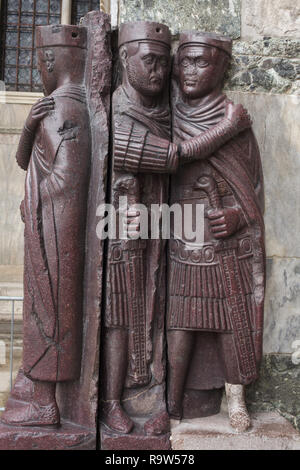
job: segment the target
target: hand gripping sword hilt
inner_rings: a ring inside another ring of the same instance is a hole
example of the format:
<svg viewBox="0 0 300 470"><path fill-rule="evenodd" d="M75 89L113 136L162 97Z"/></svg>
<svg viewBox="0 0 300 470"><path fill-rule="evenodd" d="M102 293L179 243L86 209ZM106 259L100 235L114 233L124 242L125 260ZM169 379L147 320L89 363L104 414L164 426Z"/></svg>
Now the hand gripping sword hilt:
<svg viewBox="0 0 300 470"><path fill-rule="evenodd" d="M209 175L204 175L197 179L197 180L194 186L194 189L198 189L203 191L207 194L209 201L210 204L213 209L220 209L222 208L222 204L220 196L218 192L218 189L217 184L213 177Z"/></svg>

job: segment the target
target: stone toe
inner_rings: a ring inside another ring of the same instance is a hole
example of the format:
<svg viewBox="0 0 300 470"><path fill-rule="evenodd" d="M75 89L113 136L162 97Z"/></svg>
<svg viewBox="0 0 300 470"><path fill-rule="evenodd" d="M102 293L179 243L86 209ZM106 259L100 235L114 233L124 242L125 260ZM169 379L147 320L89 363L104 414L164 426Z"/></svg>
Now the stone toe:
<svg viewBox="0 0 300 470"><path fill-rule="evenodd" d="M248 429L249 429L251 425L251 421L247 411L241 409L234 412L230 415L230 424L232 428L239 432L244 432Z"/></svg>
<svg viewBox="0 0 300 470"><path fill-rule="evenodd" d="M168 413L165 411L155 416L147 421L144 426L144 429L147 435L158 435L165 434L170 431L170 419Z"/></svg>
<svg viewBox="0 0 300 470"><path fill-rule="evenodd" d="M125 434L129 434L133 428L134 424L130 418L125 412L122 408L121 404L118 402L107 402L103 404L102 415L102 422L108 427L115 432Z"/></svg>

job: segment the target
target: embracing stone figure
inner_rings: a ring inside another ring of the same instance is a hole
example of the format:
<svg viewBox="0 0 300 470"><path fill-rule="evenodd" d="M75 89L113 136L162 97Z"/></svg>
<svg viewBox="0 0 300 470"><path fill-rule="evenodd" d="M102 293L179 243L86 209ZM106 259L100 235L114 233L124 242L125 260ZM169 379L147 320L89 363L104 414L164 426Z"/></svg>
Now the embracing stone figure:
<svg viewBox="0 0 300 470"><path fill-rule="evenodd" d="M218 35L202 33L181 34L175 61L171 116L169 101L169 87L171 36L166 25L148 22L122 24L119 33L119 54L123 72L122 83L113 94L112 127L112 175L109 189L111 201L118 212L120 197L127 196L124 223L137 236L124 239L119 235L108 241L106 303L103 310L100 381L102 448L169 449L169 418L202 416L216 410L225 383L231 423L236 429L245 430L250 423L243 396L243 386L256 379L262 347L264 276L263 182L260 159L249 116L242 106L231 103L221 91L225 71L231 55L231 40ZM1 418L4 440L10 426L58 426L65 419L75 427L94 428L94 435L86 434L87 447L95 446L98 397L100 325L103 277L103 241L96 238L96 211L105 198L108 147L111 65L108 18L99 11L88 14L82 26L46 26L37 28L37 55L46 97L33 106L22 133L17 153L17 162L26 172L25 197L20 211L25 225L24 334L23 365ZM204 247L192 249L185 239L171 238L167 252L164 239L154 239L140 226L142 203L151 213L151 205L167 203L172 203L205 204ZM32 430L30 446L42 434ZM168 351L168 385L166 381L166 338ZM15 445L15 430L10 433L11 447ZM59 446L62 434L53 430ZM73 436L67 445L74 448Z"/></svg>
<svg viewBox="0 0 300 470"><path fill-rule="evenodd" d="M104 323L105 328L103 353L104 385L102 392L102 423L113 431L126 434L132 433L142 435L163 435L169 431L169 420L166 408L165 393L165 368L163 356L166 276L164 257L164 245L162 240L140 239L122 240L118 237L109 241L107 296ZM158 173L167 173L173 164L174 151L171 142L171 119L168 90L170 67L170 46L171 38L169 30L165 25L148 22L122 24L119 31L119 56L122 68L122 83L113 94L112 111L113 145L113 173L111 185L111 201L118 211L120 196L127 196L129 209L128 215L131 228L135 227L136 213L133 208L141 202L147 206L167 202L168 188L168 176ZM142 427L133 416L143 420Z"/></svg>
<svg viewBox="0 0 300 470"><path fill-rule="evenodd" d="M179 145L171 143L170 124L171 117L168 102L168 77L170 66L170 34L167 27L158 23L140 22L121 25L119 35L119 53L123 71L122 83L113 96L113 171L111 200L117 209L120 196L127 196L129 209L127 215L131 227L141 234L141 238L126 240L117 239L109 242L108 264L107 301L105 313L105 329L103 356L104 386L102 397L102 423L113 432L137 435L162 435L170 429L165 405L164 324L166 297L165 245L163 240L142 239L145 234L139 225L141 218L136 209L138 203L146 204L150 212L150 205L168 202L168 174L175 173L184 164L190 165L192 159L201 159L220 147L230 139L252 125L245 109L228 102L220 124L212 133L209 129L204 134L204 141L199 141L196 155L189 155L184 146L188 144L194 145L193 141ZM180 362L180 352L170 348L169 352ZM109 447L109 440L103 430L103 440ZM180 369L180 376L184 378L185 370ZM174 407L169 414L174 417ZM141 417L145 426L140 427ZM118 439L115 434L115 444Z"/></svg>
<svg viewBox="0 0 300 470"><path fill-rule="evenodd" d="M25 227L25 250L23 348L23 369L19 373L13 392L1 417L2 423L25 426L59 425L60 415L56 400L56 386L58 382L73 381L79 377L81 368L82 340L83 282L87 201L90 160L90 129L84 82L87 41L87 30L83 26L58 26L37 27L36 44L39 67L46 97L33 106L22 133L16 157L21 168L26 171L25 198L21 205L21 212Z"/></svg>
<svg viewBox="0 0 300 470"><path fill-rule="evenodd" d="M217 412L220 404L222 390L225 384L231 425L242 432L250 426L250 420L245 403L243 386L252 382L257 378L262 349L265 264L263 211L263 180L259 150L251 128L239 134L231 133L233 114L229 119L228 112L229 100L222 92L224 75L231 56L232 43L230 39L213 33L187 32L180 35L174 70L174 84L172 92L173 138L178 145L181 159L190 161L171 180L171 203L186 204L204 204L204 246L200 249L192 249L186 239L171 239L168 254L168 298L167 321L168 351L168 407L170 416L175 418L203 416Z"/></svg>

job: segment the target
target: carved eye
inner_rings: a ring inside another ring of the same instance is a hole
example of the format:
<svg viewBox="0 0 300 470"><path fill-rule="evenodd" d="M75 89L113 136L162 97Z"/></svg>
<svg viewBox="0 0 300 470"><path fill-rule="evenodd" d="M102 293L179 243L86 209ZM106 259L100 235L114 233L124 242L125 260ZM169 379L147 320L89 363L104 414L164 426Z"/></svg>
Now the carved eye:
<svg viewBox="0 0 300 470"><path fill-rule="evenodd" d="M164 67L166 67L168 65L168 61L166 57L161 57L160 60L160 64Z"/></svg>
<svg viewBox="0 0 300 470"><path fill-rule="evenodd" d="M149 56L145 56L143 59L144 63L148 65L152 65L154 60L154 57L151 55L147 55Z"/></svg>
<svg viewBox="0 0 300 470"><path fill-rule="evenodd" d="M186 57L182 59L180 63L181 66L184 67L188 67L190 65L191 61L187 58Z"/></svg>
<svg viewBox="0 0 300 470"><path fill-rule="evenodd" d="M196 61L197 68L198 67L203 68L208 66L209 64L208 62L202 59L198 58Z"/></svg>

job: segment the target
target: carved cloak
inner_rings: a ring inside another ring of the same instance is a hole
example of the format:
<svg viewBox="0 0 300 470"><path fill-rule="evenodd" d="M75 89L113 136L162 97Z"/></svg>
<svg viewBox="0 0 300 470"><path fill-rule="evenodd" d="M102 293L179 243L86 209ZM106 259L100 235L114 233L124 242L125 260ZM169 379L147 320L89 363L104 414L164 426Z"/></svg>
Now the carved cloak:
<svg viewBox="0 0 300 470"><path fill-rule="evenodd" d="M164 375L163 351L164 343L163 335L165 308L165 265L164 240L153 240L149 239L144 241L143 268L143 274L142 279L145 302L146 326L145 336L146 346L146 360L149 369L151 363L152 383L162 383ZM113 112L114 128L133 125L134 130L148 132L158 137L170 140L171 118L169 107L165 102L158 108L150 109L139 106L128 97L125 88L121 85L113 94ZM129 302L129 293L124 281L121 290L116 287L114 292L115 279L112 263L109 267L109 275L112 280L108 285L106 314L105 323L107 327L122 327L129 328L128 320ZM167 201L168 195L168 175L145 173L138 173L133 176L137 179L140 190L140 197L138 202L142 203L149 207L152 204L161 204ZM127 173L115 171L113 175L113 188L118 178ZM115 242L110 241L109 260L114 261L113 257ZM122 270L124 259L119 259L119 268L114 268ZM129 368L134 352L129 351ZM127 386L135 386L128 379ZM114 193L111 198L115 200ZM125 279L125 272L122 277ZM121 300L117 300L117 295Z"/></svg>
<svg viewBox="0 0 300 470"><path fill-rule="evenodd" d="M25 374L31 379L43 381L61 381L77 379L80 372L82 325L82 299L85 240L85 225L90 153L89 122L84 89L78 86L64 86L51 93L55 100L55 110L41 121L35 137L26 177L24 206L25 218L25 260L24 295L24 342L23 365Z"/></svg>
<svg viewBox="0 0 300 470"><path fill-rule="evenodd" d="M252 260L251 289L255 305L251 308L254 312L251 331L256 363L260 362L262 350L263 310L265 278L265 262L263 208L263 181L260 157L258 147L253 132L249 130L241 133L236 138L231 140L203 162L213 172L217 172L229 187L242 211L250 234L253 256ZM218 388L223 386L225 380L234 383L247 383L256 377L246 378L239 372L239 362L237 358L236 346L233 345L231 333L207 333L203 330L195 346L195 351L187 382L187 388L202 389ZM200 107L189 107L178 98L174 99L173 130L174 141L178 143L182 141L198 135L218 123L224 116L226 96L220 95L212 101ZM171 180L171 203L176 195L177 174ZM196 161L185 166L197 165Z"/></svg>

